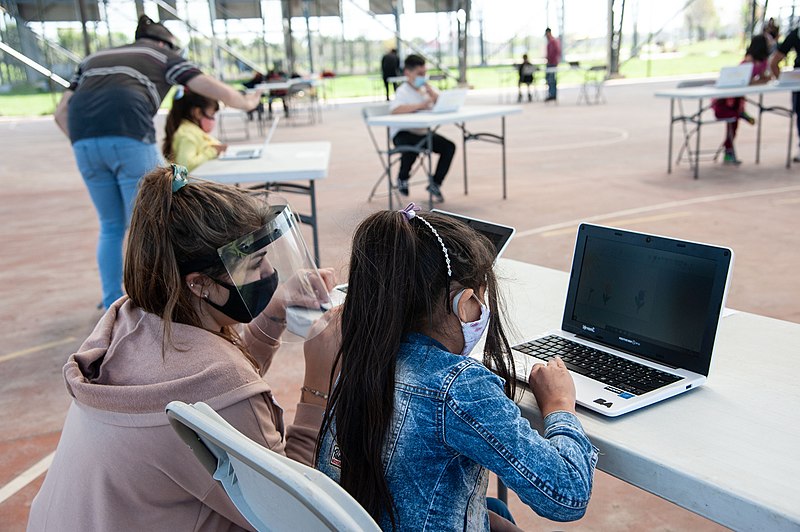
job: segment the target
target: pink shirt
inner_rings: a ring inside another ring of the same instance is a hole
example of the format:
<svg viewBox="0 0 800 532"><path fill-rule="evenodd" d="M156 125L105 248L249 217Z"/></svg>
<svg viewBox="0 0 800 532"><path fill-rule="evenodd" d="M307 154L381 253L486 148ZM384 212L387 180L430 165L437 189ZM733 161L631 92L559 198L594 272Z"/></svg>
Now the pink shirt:
<svg viewBox="0 0 800 532"><path fill-rule="evenodd" d="M559 41L555 38L550 38L547 43L546 58L548 65L556 65L560 62L561 54L561 50Z"/></svg>

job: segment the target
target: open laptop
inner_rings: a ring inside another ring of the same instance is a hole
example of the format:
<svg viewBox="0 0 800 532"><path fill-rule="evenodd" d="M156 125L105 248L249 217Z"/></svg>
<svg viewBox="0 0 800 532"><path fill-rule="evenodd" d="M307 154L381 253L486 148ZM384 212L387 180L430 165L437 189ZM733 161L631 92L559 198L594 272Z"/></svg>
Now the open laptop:
<svg viewBox="0 0 800 532"><path fill-rule="evenodd" d="M748 86L752 77L753 63L743 63L737 66L723 67L720 71L719 76L715 83L715 88L736 88Z"/></svg>
<svg viewBox="0 0 800 532"><path fill-rule="evenodd" d="M476 231L489 239L495 247L496 251L496 258L500 257L509 243L515 232L515 228L467 216L438 209L434 209L431 211L452 217L464 223Z"/></svg>
<svg viewBox="0 0 800 532"><path fill-rule="evenodd" d="M781 86L791 86L800 85L800 69L796 69L792 70L785 70L780 72L778 80L776 81L776 85Z"/></svg>
<svg viewBox="0 0 800 532"><path fill-rule="evenodd" d="M260 158L263 152L270 142L274 134L280 120L280 116L276 116L273 121L269 131L262 146L254 148L252 147L246 147L240 148L230 147L218 158L221 160L234 160L253 159Z"/></svg>
<svg viewBox="0 0 800 532"><path fill-rule="evenodd" d="M557 355L561 356L574 378L578 404L607 416L617 416L668 398L704 384L708 375L717 327L723 310L733 262L733 251L726 248L582 223L578 231L561 329L547 333L512 347L516 364L517 379L527 382L532 364L545 362Z"/></svg>
<svg viewBox="0 0 800 532"><path fill-rule="evenodd" d="M453 89L443 91L439 94L436 102L430 110L419 112L438 113L457 112L463 106L468 90L469 89Z"/></svg>

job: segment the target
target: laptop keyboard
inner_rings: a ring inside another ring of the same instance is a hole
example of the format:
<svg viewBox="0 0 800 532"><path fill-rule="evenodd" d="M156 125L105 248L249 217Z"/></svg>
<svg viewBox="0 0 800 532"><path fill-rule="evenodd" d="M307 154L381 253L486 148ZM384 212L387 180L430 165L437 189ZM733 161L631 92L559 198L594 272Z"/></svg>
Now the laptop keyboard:
<svg viewBox="0 0 800 532"><path fill-rule="evenodd" d="M556 356L560 356L569 370L618 389L636 395L641 395L680 380L684 378L668 373L554 335L546 337L514 346L513 349L528 355L547 361Z"/></svg>

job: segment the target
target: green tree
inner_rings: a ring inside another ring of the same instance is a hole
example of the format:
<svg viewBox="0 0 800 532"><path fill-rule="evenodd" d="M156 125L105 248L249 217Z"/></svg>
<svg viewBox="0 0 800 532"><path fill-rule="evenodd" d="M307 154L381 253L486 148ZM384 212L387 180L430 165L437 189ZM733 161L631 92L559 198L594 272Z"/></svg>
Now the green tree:
<svg viewBox="0 0 800 532"><path fill-rule="evenodd" d="M704 41L708 35L716 30L719 24L719 20L714 0L694 0L688 7L685 12L685 23L689 32L690 38L699 41Z"/></svg>

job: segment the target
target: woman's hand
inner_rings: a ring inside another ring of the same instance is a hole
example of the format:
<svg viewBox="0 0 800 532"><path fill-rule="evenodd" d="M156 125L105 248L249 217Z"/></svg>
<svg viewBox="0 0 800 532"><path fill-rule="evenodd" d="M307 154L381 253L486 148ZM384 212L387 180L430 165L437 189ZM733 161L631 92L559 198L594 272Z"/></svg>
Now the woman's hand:
<svg viewBox="0 0 800 532"><path fill-rule="evenodd" d="M227 144L216 144L212 146L217 152L217 156L218 156L227 150L228 146Z"/></svg>
<svg viewBox="0 0 800 532"><path fill-rule="evenodd" d="M313 270L299 270L286 282L279 286L272 299L280 304L281 318L285 318L285 309L289 306L299 306L309 308L320 308L324 305L330 304L329 292L336 286L334 268L320 268L318 277Z"/></svg>
<svg viewBox="0 0 800 532"><path fill-rule="evenodd" d="M575 406L576 394L573 379L560 357L555 357L546 364L535 364L531 370L529 377L529 383L543 417L546 417L549 413L560 410L575 413Z"/></svg>
<svg viewBox="0 0 800 532"><path fill-rule="evenodd" d="M341 324L340 319L341 307L335 307L323 315L312 327L309 333L309 339L304 343L305 371L304 386L326 395L330 392L329 387L330 383L331 371L335 357L341 345ZM327 400L312 393L303 390L302 402L323 406L327 405Z"/></svg>

